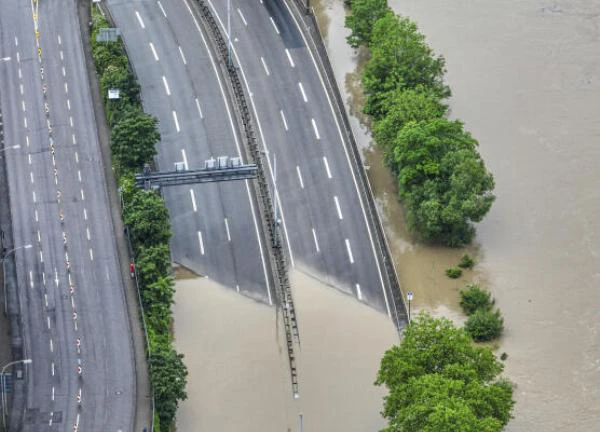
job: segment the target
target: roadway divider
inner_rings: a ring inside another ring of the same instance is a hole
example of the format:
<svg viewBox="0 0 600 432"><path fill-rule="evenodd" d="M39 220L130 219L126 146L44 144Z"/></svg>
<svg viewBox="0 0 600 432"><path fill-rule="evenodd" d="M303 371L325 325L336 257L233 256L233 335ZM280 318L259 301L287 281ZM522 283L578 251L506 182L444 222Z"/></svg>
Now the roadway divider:
<svg viewBox="0 0 600 432"><path fill-rule="evenodd" d="M225 71L228 78L228 89L232 94L237 118L245 136L245 150L247 155L253 163L257 165L258 173L255 189L259 198L258 203L261 211L263 228L265 228L269 238L271 247L271 267L276 289L276 300L278 308L282 313L285 331L293 394L297 396L299 391L296 361L294 350L294 338L299 345L299 334L288 272L283 240L274 213L273 201L265 172L263 157L254 131L253 120L241 81L233 59L229 57L227 43L220 30L209 7L204 0L197 0L198 10L204 28L215 51L219 57L221 66Z"/></svg>
<svg viewBox="0 0 600 432"><path fill-rule="evenodd" d="M408 315L401 288L391 252L366 171L352 130L341 94L338 87L325 44L312 7L308 7L308 0L284 0L297 21L303 25L299 26L309 44L307 48L311 50L323 79L328 93L333 102L336 114L345 138L344 142L351 156L355 171L358 175L358 183L363 200L366 204L365 208L369 224L376 237L376 243L386 279L388 294L392 301L391 314L397 328L400 333L407 322Z"/></svg>

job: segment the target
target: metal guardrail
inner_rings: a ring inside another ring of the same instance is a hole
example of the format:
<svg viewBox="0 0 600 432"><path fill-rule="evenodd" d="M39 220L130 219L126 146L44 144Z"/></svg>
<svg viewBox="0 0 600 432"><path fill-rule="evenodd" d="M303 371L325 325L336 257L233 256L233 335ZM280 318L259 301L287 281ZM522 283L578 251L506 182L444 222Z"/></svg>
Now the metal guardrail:
<svg viewBox="0 0 600 432"><path fill-rule="evenodd" d="M202 22L209 32L211 42L213 43L223 65L225 65L235 103L246 140L246 149L258 169L257 183L263 221L268 233L274 258L273 274L275 281L278 304L281 308L283 316L293 392L296 396L299 389L295 354L294 349L294 337L299 343L299 335L293 299L289 280L283 242L273 211L273 203L265 173L264 164L254 130L252 117L238 72L233 60L229 57L227 44L208 6L204 0L197 0Z"/></svg>
<svg viewBox="0 0 600 432"><path fill-rule="evenodd" d="M392 299L394 320L398 331L402 330L407 321L407 311L393 259L383 226L375 201L369 180L362 162L361 155L353 133L329 58L313 9L307 6L306 0L283 0L293 5L289 10L294 10L305 27L307 38L313 45L308 47L315 55L315 58L324 78L327 90L332 98L337 110L336 114L341 123L345 138L344 143L352 156L356 171L359 177L358 182L366 202L366 209L371 227L376 234L386 276L388 283L388 293Z"/></svg>

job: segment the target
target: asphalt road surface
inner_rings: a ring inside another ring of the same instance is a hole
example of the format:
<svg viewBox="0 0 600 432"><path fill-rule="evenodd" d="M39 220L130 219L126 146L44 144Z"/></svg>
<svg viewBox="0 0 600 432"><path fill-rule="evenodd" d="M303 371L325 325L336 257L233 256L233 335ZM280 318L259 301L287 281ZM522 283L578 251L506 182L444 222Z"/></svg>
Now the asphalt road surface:
<svg viewBox="0 0 600 432"><path fill-rule="evenodd" d="M376 252L356 184L357 178L351 165L336 118L313 60L295 23L283 2L272 0L245 1L233 0L231 10L232 44L258 123L259 137L269 158L269 173L272 183L277 185L278 214L281 219L291 265L298 265L330 284L385 312L390 313L379 258ZM123 34L129 53L141 82L145 107L160 119L163 141L159 149L159 164L166 170L184 159L184 151L190 167L201 165L204 159L221 154L235 155L239 145L232 131L228 102L224 102L222 86L215 74L215 66L196 21L193 0L132 1L109 0L110 9ZM264 287L265 260L258 248L252 209L248 207L243 188L227 184L170 190L165 194L175 229L172 251L176 260L231 287L250 286L251 291L260 293L260 276ZM227 1L210 0L223 32L227 31ZM226 217L231 231L233 220L240 221L230 243L224 226ZM190 196L194 193L197 213ZM198 245L201 232L204 245Z"/></svg>
<svg viewBox="0 0 600 432"><path fill-rule="evenodd" d="M37 15L35 2L0 0L0 96L4 117L5 142L14 229L15 246L32 245L15 251L26 356L34 361L27 369L27 394L23 427L18 429L13 422L13 430L32 431L133 431L135 389L133 356L122 282L117 261L117 256L99 147L74 0L41 1ZM39 52L35 34L36 21L39 28Z"/></svg>
<svg viewBox="0 0 600 432"><path fill-rule="evenodd" d="M188 169L204 168L204 161L212 157L223 156L238 157L243 154L242 142L238 136L231 112L232 108L216 70L218 66L209 51L187 1L135 1L107 0L110 12L121 31L128 53L141 85L144 109L158 118L162 141L158 145L158 168L163 171L173 171L175 162L183 162ZM171 247L173 260L200 274L261 301L273 304L271 272L257 206L250 183L245 181L228 182L164 188L163 195L170 212L173 232Z"/></svg>
<svg viewBox="0 0 600 432"><path fill-rule="evenodd" d="M317 68L294 19L282 0L231 0L231 37L233 48L259 124L258 128L264 147L270 154L270 174L276 178L278 202L292 265L301 264L326 282L389 314L389 308L380 259L374 246L374 237L367 224L363 202L356 185L358 178L350 162L341 131ZM227 0L207 0L219 23L223 34L227 33Z"/></svg>

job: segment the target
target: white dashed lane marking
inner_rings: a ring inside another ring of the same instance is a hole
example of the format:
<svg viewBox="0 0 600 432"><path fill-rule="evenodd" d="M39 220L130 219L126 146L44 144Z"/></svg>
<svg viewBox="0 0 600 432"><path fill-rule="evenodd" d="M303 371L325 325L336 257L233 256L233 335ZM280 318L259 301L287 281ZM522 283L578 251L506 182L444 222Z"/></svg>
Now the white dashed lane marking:
<svg viewBox="0 0 600 432"><path fill-rule="evenodd" d="M135 14L140 25L142 29L145 29L145 25L142 19L142 18L137 10L136 9Z"/></svg>
<svg viewBox="0 0 600 432"><path fill-rule="evenodd" d="M151 42L149 42L149 45L152 52L153 56L156 61L159 61L159 58L154 46L155 45Z"/></svg>

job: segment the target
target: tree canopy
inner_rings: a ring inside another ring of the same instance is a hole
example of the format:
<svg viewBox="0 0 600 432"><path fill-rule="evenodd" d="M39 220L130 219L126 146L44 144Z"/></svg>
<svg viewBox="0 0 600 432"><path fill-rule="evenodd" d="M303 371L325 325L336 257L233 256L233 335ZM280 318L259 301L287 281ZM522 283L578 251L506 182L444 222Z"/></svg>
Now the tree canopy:
<svg viewBox="0 0 600 432"><path fill-rule="evenodd" d="M387 0L350 0L351 14L346 17L345 26L351 30L351 34L346 38L349 45L356 48L360 45L369 43L372 29L376 21L384 15L389 9L387 5Z"/></svg>
<svg viewBox="0 0 600 432"><path fill-rule="evenodd" d="M443 82L445 70L445 59L441 56L435 57L431 48L426 44L424 36L419 32L415 23L406 18L398 16L389 10L379 19L375 23L371 33L369 47L371 56L365 67L362 82L367 98L364 110L376 118L380 118L384 108L384 101L398 88L403 90L416 87L421 85L429 89L441 99L450 96L450 90Z"/></svg>
<svg viewBox="0 0 600 432"><path fill-rule="evenodd" d="M166 244L170 238L171 234L168 211L159 195L152 191L138 190L133 193L130 201L126 203L124 211L124 222L129 228L132 241L137 247L138 252L141 248L160 244Z"/></svg>
<svg viewBox="0 0 600 432"><path fill-rule="evenodd" d="M489 348L476 347L464 330L455 328L448 319L436 319L422 313L406 328L402 342L384 354L375 384L386 386L390 393L384 398L384 409L382 413L389 423L384 432L410 432L500 431L509 420L514 402L512 398L513 391L511 383L497 377L504 367L498 362Z"/></svg>
<svg viewBox="0 0 600 432"><path fill-rule="evenodd" d="M462 123L441 118L429 121L410 122L402 128L395 139L393 153L387 160L393 171L397 173L400 195L405 203L410 227L425 240L439 242L452 246L458 246L470 242L474 232L471 222L479 222L489 210L495 198L492 192L494 185L493 177L487 170L480 156L476 150L477 143L468 132L464 131Z"/></svg>
<svg viewBox="0 0 600 432"><path fill-rule="evenodd" d="M160 134L157 128L157 118L145 113L139 109L135 108L127 111L112 128L111 135L111 149L118 166L121 171L141 171L145 163L149 163L156 154L155 144L160 140Z"/></svg>
<svg viewBox="0 0 600 432"><path fill-rule="evenodd" d="M186 367L183 362L183 355L179 354L173 349L167 346L160 346L150 354L149 359L150 373L152 381L156 406L159 415L161 426L168 430L175 417L179 401L187 399L187 395L185 388L188 372Z"/></svg>
<svg viewBox="0 0 600 432"><path fill-rule="evenodd" d="M419 86L409 89L402 89L398 88L389 93L382 109L382 115L379 119L375 119L373 126L373 133L375 140L382 148L387 157L394 147L396 137L398 133L408 122L413 121L417 122L431 120L443 117L447 113L448 107L442 103L437 95L424 86Z"/></svg>

